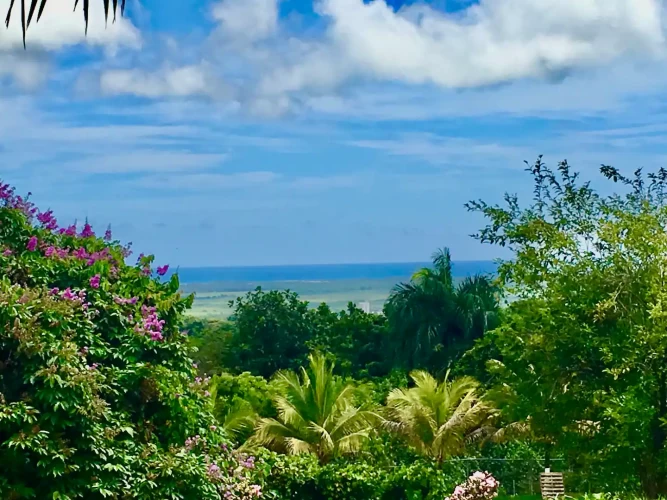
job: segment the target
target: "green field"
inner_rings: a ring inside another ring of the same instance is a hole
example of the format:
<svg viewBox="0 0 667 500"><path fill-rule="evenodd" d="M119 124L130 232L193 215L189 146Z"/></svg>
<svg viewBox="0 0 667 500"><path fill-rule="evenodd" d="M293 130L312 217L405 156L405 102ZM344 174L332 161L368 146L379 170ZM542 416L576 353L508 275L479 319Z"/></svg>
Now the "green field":
<svg viewBox="0 0 667 500"><path fill-rule="evenodd" d="M266 282L226 281L186 284L181 287L184 293L195 293L195 301L191 312L192 316L220 319L227 318L231 312L229 301L260 286L265 290L291 290L299 294L302 299L310 302L313 308L323 302L327 303L332 309L337 311L345 308L349 302L355 303L365 301L370 302L372 311L380 311L392 288L401 280L396 278L384 279L343 280L325 281L272 281Z"/></svg>

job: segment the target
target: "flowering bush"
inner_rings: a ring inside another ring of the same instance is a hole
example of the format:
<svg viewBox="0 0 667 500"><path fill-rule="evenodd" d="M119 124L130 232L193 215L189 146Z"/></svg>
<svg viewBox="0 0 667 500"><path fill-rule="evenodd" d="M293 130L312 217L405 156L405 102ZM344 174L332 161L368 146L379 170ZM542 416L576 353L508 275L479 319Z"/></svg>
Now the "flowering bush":
<svg viewBox="0 0 667 500"><path fill-rule="evenodd" d="M483 472L477 471L464 482L456 487L452 495L445 500L490 500L498 495L498 491L499 483L492 475L487 472Z"/></svg>
<svg viewBox="0 0 667 500"><path fill-rule="evenodd" d="M125 264L131 250L112 240L110 228L99 239L87 221L79 231L76 224L61 228L51 211L40 212L31 202L0 181L0 499L37 498L118 498L249 499L258 497L262 490L251 482L256 473L254 460L236 455L214 423L206 379L196 379L186 340L178 330L182 315L193 299L180 297L178 276L160 280L169 267L152 270L153 257L141 256L136 265Z"/></svg>

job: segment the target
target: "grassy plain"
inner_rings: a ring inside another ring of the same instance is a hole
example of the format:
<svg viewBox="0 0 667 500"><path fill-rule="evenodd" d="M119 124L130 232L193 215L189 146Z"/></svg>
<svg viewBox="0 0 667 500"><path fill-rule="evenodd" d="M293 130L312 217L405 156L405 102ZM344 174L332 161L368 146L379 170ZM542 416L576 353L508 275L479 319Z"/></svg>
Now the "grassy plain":
<svg viewBox="0 0 667 500"><path fill-rule="evenodd" d="M269 281L265 282L233 281L224 281L186 284L181 287L184 293L195 293L195 300L190 314L197 317L216 319L225 319L231 314L230 301L260 286L265 290L291 290L299 294L302 299L310 302L311 306L315 307L323 302L327 303L332 309L337 311L345 308L349 302L355 303L365 301L370 302L372 311L380 311L384 303L393 287L401 280L397 278L318 281Z"/></svg>

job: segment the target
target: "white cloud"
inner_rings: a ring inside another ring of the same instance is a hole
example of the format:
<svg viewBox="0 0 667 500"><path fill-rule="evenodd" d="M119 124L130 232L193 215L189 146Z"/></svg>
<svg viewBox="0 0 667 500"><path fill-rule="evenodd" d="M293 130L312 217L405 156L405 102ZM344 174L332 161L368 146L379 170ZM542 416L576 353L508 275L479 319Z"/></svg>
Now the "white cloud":
<svg viewBox="0 0 667 500"><path fill-rule="evenodd" d="M165 96L170 96L174 97L194 95L206 95L211 96L218 92L220 87L205 71L202 66L192 65L174 68L165 67L155 73L136 69L127 70L123 69L110 70L103 72L100 78L100 87L102 92L106 94L116 94L129 93L143 97L154 98Z"/></svg>
<svg viewBox="0 0 667 500"><path fill-rule="evenodd" d="M121 47L135 49L141 47L141 37L138 30L126 19L117 17L116 23L110 22L105 26L102 2L91 2L89 14L89 33L85 36L85 26L81 5L73 13L71 0L49 0L46 5L40 23L36 22L36 13L27 31L26 41L27 49L23 48L20 8L20 2L15 2L11 20L7 29L0 28L0 77L8 76L22 88L31 89L37 87L47 79L50 60L48 53L57 51L66 47L84 43L90 46L102 47L111 55Z"/></svg>
<svg viewBox="0 0 667 500"><path fill-rule="evenodd" d="M214 19L220 23L220 31L229 39L247 42L264 39L272 35L277 31L278 23L278 11L277 0L222 0L214 5L212 12Z"/></svg>
<svg viewBox="0 0 667 500"><path fill-rule="evenodd" d="M666 52L664 3L660 0L483 0L455 13L448 13L420 2L394 12L383 0L315 0L322 30L295 33L286 20L282 25L278 12L279 0L220 0L212 7L212 17L219 24L203 49L208 52L202 61L176 67L169 65L152 72L133 70L113 70L102 74L102 87L105 92L115 94L127 93L147 97L198 95L225 99L245 108L255 115L275 116L300 108L336 114L340 111L355 114L355 105L341 101L340 89L361 82L409 86L426 85L439 90L477 88L513 82L525 85L527 79L550 82L559 81L573 72L579 76L591 69L621 67L644 61L661 63ZM511 107L498 102L494 91L483 94L484 108L527 107L514 99ZM401 103L391 112L406 116L423 113L424 105L415 110ZM574 108L582 104L582 96L568 95L575 101ZM603 98L594 98L592 102L608 107ZM453 95L445 105L456 107ZM465 99L476 108L473 97ZM427 105L429 115L434 107Z"/></svg>
<svg viewBox="0 0 667 500"><path fill-rule="evenodd" d="M491 85L526 78L555 78L572 69L603 65L625 56L659 56L664 53L663 6L659 0L484 0L456 14L447 14L420 3L395 12L382 0L366 4L361 0L320 0L320 13L331 21L326 37L312 49L312 54L294 65L277 69L266 77L261 86L264 91L280 93L327 85L333 87L353 78L399 81L410 84L428 83L447 88L465 88Z"/></svg>

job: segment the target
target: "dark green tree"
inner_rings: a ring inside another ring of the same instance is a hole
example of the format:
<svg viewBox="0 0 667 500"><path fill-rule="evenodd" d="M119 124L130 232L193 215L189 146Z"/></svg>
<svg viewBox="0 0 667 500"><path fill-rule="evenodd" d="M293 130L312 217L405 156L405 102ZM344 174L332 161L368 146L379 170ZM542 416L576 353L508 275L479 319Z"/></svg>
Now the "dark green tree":
<svg viewBox="0 0 667 500"><path fill-rule="evenodd" d="M499 292L489 277L479 275L467 278L456 284L452 275L451 256L447 248L433 254L433 266L416 271L410 282L397 285L390 296L384 310L389 322L393 354L396 363L408 369L425 368L435 371L446 369L449 363L471 346L475 339L480 338L484 332L496 326L499 308Z"/></svg>
<svg viewBox="0 0 667 500"><path fill-rule="evenodd" d="M234 367L237 372L245 371L268 378L280 369L296 369L306 364L311 341L314 337L314 325L307 301L301 301L296 293L289 291L265 291L259 288L230 302L233 309L232 321L235 323L236 331L232 341Z"/></svg>
<svg viewBox="0 0 667 500"><path fill-rule="evenodd" d="M391 363L387 356L388 324L385 315L366 313L350 302L346 310L335 313L325 304L321 304L319 308L312 313L316 332L313 347L319 351L331 354L337 360L337 369L339 373L356 378L362 378L382 376L388 374L391 369Z"/></svg>

